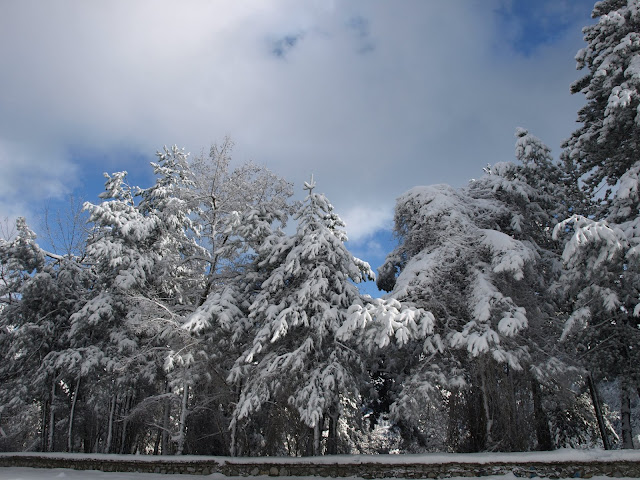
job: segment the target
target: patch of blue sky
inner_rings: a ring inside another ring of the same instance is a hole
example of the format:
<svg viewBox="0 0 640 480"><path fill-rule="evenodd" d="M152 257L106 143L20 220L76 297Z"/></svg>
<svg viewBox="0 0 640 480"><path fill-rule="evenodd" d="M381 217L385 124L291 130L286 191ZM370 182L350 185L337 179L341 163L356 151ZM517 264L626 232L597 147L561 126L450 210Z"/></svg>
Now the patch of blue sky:
<svg viewBox="0 0 640 480"><path fill-rule="evenodd" d="M64 253L60 236L65 237L68 233L73 216L80 211L85 202L96 203L100 202L99 194L105 190L105 180L104 173L110 174L121 171L127 171L126 183L132 187L140 187L145 188L151 186L154 181L153 169L149 163L157 159L152 151L148 155L133 151L120 151L108 153L101 149L92 150L83 148L76 148L70 147L69 156L72 163L81 166L80 173L77 178L71 179L71 184L67 190L55 196L51 196L46 200L34 207L33 216L29 220L30 226L38 236L38 241L44 249L58 253ZM58 237L52 240L59 245L52 245L50 235ZM87 216L82 213L81 217L86 220ZM47 233L47 229L53 232Z"/></svg>
<svg viewBox="0 0 640 480"><path fill-rule="evenodd" d="M517 53L524 56L530 56L534 54L542 47L560 41L568 35L575 36L580 35L581 27L594 21L589 17L595 2L591 0L550 0L528 1L513 0L502 2L499 8L495 9L496 17L496 27L500 45L507 46Z"/></svg>
<svg viewBox="0 0 640 480"><path fill-rule="evenodd" d="M391 230L385 229L381 229L363 239L356 241L350 241L345 244L350 252L356 257L369 263L374 272L377 276L377 269L382 266L388 254L392 252L397 245L397 240ZM357 284L361 293L370 295L375 298L379 297L387 293L378 289L375 281L368 281Z"/></svg>
<svg viewBox="0 0 640 480"><path fill-rule="evenodd" d="M87 201L97 201L99 193L103 192L106 179L104 173L110 174L122 171L127 171L126 181L131 186L149 187L154 181L154 174L150 162L156 162L155 152L141 152L130 150L107 152L101 149L78 149L71 149L70 155L72 162L82 166L83 175L79 178L73 194L79 196L85 197Z"/></svg>

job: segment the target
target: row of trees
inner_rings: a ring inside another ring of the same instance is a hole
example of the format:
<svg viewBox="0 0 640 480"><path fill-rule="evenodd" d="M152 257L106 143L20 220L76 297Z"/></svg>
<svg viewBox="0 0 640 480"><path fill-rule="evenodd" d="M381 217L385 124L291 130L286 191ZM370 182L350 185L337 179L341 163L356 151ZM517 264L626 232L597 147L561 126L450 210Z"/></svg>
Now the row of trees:
<svg viewBox="0 0 640 480"><path fill-rule="evenodd" d="M585 29L586 47L576 57L588 74L572 86L572 91L586 93L587 103L578 115L582 125L567 142L558 163L544 144L522 128L516 131L516 161L487 167L482 177L459 189L443 185L413 188L398 199L394 218L398 244L379 271L378 287L391 293L379 300L360 294L355 284L375 277L369 266L346 250L344 224L311 179L304 202L291 202L292 185L264 168L249 163L231 170L229 140L192 160L176 146L158 153L154 185L143 189L127 185L125 171L108 176L100 202L83 206L89 215L86 236L54 252L43 250L24 220L18 220L13 236L0 241L0 347L5 361L0 364L0 447L4 449L169 454L298 455L346 452L524 450L615 443L633 448L632 404L640 391L640 321L638 147L640 123L640 14L636 1L604 0L593 9L600 22ZM617 414L600 405L596 386L618 388ZM292 234L284 227L293 219Z"/></svg>
<svg viewBox="0 0 640 480"><path fill-rule="evenodd" d="M2 267L2 345L7 361L0 367L4 433L6 445L47 450L176 453L320 453L323 422L330 422L326 451L338 452L338 422L346 398L357 411L367 370L364 351L357 352L360 331L378 345L397 335L400 342L432 327L429 313L360 295L355 283L374 276L367 264L348 254L341 220L323 195L312 193L315 183L305 184L310 193L303 204L290 204L291 185L263 168L249 165L229 171L229 141L193 162L177 147L158 153L155 184L145 190L127 186L125 172L108 176L100 204L84 204L92 226L81 251L61 255L43 250L24 221L19 219L14 239L0 243ZM294 234L287 235L281 230L291 211L298 225Z"/></svg>

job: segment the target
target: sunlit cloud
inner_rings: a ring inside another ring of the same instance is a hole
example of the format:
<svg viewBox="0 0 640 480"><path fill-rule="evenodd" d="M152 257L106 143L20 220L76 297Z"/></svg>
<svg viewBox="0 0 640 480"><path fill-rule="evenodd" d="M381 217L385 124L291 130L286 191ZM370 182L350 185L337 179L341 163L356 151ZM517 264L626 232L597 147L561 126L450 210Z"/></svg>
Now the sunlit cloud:
<svg viewBox="0 0 640 480"><path fill-rule="evenodd" d="M347 224L351 241L363 239L382 228L390 228L395 199L414 185L446 182L458 186L479 175L484 164L513 159L513 131L518 125L527 128L558 152L561 141L571 133L582 98L569 96L569 84L578 77L573 58L581 43L580 29L591 8L585 3L583 19L570 7L561 10L562 27L550 38L531 39L534 54L525 55L512 44L527 22L514 3L497 0L480 4L456 1L394 3L378 1L240 1L38 2L26 0L5 3L0 21L0 59L6 67L0 77L0 215L37 209L35 204L88 185L94 179L99 188L104 170L141 170L162 145L177 144L194 153L229 134L235 142L234 161L254 160L293 181L301 198L301 184L312 173ZM547 15L555 15L550 2L542 2L535 21L542 26ZM503 28L508 21L514 31Z"/></svg>

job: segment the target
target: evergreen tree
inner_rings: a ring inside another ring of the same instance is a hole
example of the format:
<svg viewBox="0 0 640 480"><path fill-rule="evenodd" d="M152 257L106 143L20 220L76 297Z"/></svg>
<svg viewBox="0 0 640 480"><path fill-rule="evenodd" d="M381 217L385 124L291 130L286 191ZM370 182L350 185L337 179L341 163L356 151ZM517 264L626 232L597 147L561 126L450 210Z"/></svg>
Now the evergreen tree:
<svg viewBox="0 0 640 480"><path fill-rule="evenodd" d="M640 278L638 274L638 246L640 242L638 231L640 158L638 154L638 140L640 136L640 13L637 1L607 0L596 3L592 14L599 22L583 29L587 46L577 53L578 69L587 69L587 74L572 85L572 93L585 93L587 103L578 113L578 121L583 124L566 143L565 162L573 166L585 185L586 190L599 205L595 215L577 213L558 225L555 231L557 238L569 236L563 256L567 269L563 284L572 308L562 337L570 339L598 379L620 379L622 442L623 448L632 448L630 405L631 387L640 385L640 374L637 347L640 341L638 317L640 313Z"/></svg>
<svg viewBox="0 0 640 480"><path fill-rule="evenodd" d="M248 309L248 319L254 327L254 338L236 363L230 378L242 382L241 396L235 409L232 426L249 421L262 410L272 405L296 411L299 424L306 426L310 432L306 446L300 453L322 454L321 437L326 422L328 431L325 453L337 453L339 449L338 434L339 419L348 407L357 409L360 404L361 387L367 383L367 371L362 356L351 341L356 331L364 331L371 344L387 345L389 335L402 337L401 331L418 331L418 323L410 311L403 314L392 306L371 302L360 294L355 284L374 275L368 264L353 257L345 247L346 236L343 230L344 225L325 196L313 192L313 180L304 186L309 193L302 207L295 217L298 221L296 233L290 236L274 235L267 237L257 252L256 269L265 275L258 292ZM380 329L367 329L372 320L372 312L381 312ZM382 318L385 311L388 315L386 324ZM393 316L403 316L394 322Z"/></svg>
<svg viewBox="0 0 640 480"><path fill-rule="evenodd" d="M251 345L239 359L232 375L243 383L240 399L234 413L234 422L239 422L257 412L268 402L288 404L297 411L301 422L315 431L310 450L316 455L321 454L321 434L325 417L330 421L327 451L337 453L337 423L340 413L342 396L357 398L364 369L358 357L350 347L338 341L335 334L345 321L348 308L355 303L361 303L360 294L353 282L359 282L373 275L368 265L354 258L343 245L346 237L342 229L343 225L324 196L312 192L315 183L304 184L310 194L296 217L298 224L296 233L291 236L268 237L258 251L259 266L269 272L267 277L249 308L249 320L258 327ZM247 364L253 364L248 370L243 367Z"/></svg>
<svg viewBox="0 0 640 480"><path fill-rule="evenodd" d="M583 125L567 140L565 155L577 168L591 194L595 194L605 183L606 187L603 197L605 208L614 191L614 187L627 172L637 171L638 153L638 143L640 136L640 45L640 14L636 0L603 0L595 5L592 15L598 22L582 29L587 46L579 51L576 57L578 69L586 69L586 75L571 85L571 92L585 94L587 103L578 113L578 121ZM638 215L636 210L630 214Z"/></svg>
<svg viewBox="0 0 640 480"><path fill-rule="evenodd" d="M39 447L43 450L51 451L67 447L71 437L73 416L67 407L73 394L72 387L65 389L61 385L72 385L75 378L72 371L57 361L58 354L70 346L69 330L72 317L82 303L91 286L92 275L81 259L70 254L63 256L44 251L37 245L35 235L22 218L17 221L16 235L11 241L0 240L0 259L3 275L0 297L4 304L0 311L0 324L4 335L0 335L3 351L9 361L0 366L0 411L21 417L23 423L15 428L29 428L31 421L25 413L38 411L40 418L38 429L41 441ZM60 425L67 426L68 435L61 435ZM25 435L33 437L34 431Z"/></svg>
<svg viewBox="0 0 640 480"><path fill-rule="evenodd" d="M402 383L403 387L393 408L397 419L407 412L420 412L415 406L416 398L421 398L449 417L450 449L525 449L533 447L523 425L538 425L535 434L538 448L552 448L545 412L540 401L533 405L519 392L534 389L534 395L563 364L553 356L548 336L559 331L555 302L547 287L559 271L559 252L550 234L557 217L570 208L571 200L565 196L558 169L552 161L548 148L524 129L516 131L516 155L520 164L500 163L486 169L484 176L457 190L445 185L414 188L398 199L395 217L399 245L380 269L379 286L390 291L393 298L415 302L417 306L431 310L437 319L435 342L424 346L425 359L413 367L413 373Z"/></svg>

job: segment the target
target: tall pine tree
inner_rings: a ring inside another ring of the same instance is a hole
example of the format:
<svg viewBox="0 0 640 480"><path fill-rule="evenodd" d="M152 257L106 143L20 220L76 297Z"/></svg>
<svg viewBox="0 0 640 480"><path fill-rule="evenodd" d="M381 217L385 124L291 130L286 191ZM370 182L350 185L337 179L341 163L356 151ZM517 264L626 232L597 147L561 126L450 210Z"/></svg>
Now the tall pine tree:
<svg viewBox="0 0 640 480"><path fill-rule="evenodd" d="M587 103L578 113L578 121L582 124L565 144L564 161L573 167L598 206L595 215L574 215L556 227L556 237L570 236L564 252L564 260L567 267L564 284L572 306L563 337L572 341L598 379L620 380L622 446L632 448L630 401L633 386L639 392L640 378L638 347L640 340L640 278L638 274L640 247L639 145L640 133L640 7L636 0L604 0L596 4L592 14L599 22L584 28L584 38L588 45L577 53L578 68L587 70L586 75L572 85L571 91L585 94Z"/></svg>

